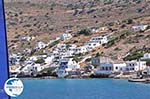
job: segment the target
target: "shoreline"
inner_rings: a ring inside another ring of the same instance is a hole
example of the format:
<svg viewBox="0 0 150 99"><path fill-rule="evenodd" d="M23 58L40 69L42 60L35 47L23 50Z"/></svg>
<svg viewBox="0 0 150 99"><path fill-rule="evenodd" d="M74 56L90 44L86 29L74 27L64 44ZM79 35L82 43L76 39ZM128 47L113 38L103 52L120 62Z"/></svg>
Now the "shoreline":
<svg viewBox="0 0 150 99"><path fill-rule="evenodd" d="M96 77L94 78L88 77L78 78L74 78L68 77L64 78L52 77L21 77L18 79L21 79L25 80L23 79L28 80L42 80L55 79L110 79L119 80L120 79L125 80L129 80L126 78L118 78L116 79L117 78L107 77L102 77L104 78L100 77L102 78L98 77L100 78Z"/></svg>
<svg viewBox="0 0 150 99"><path fill-rule="evenodd" d="M63 78L53 77L49 76L51 77L21 77L18 79L25 80L52 80L56 79L54 80L58 79L56 80L65 79L63 80L67 79L65 80L69 79L73 80L77 80L88 79L86 80L98 79L102 80L103 79L107 79L120 80L127 80L129 82L133 83L137 83L150 84L150 80L146 80L141 82L139 78L139 81L133 82L135 81L130 81L130 79L128 78L111 78L113 77L102 78L98 77L100 78L97 77L93 78L89 77L79 78L73 78L69 77Z"/></svg>

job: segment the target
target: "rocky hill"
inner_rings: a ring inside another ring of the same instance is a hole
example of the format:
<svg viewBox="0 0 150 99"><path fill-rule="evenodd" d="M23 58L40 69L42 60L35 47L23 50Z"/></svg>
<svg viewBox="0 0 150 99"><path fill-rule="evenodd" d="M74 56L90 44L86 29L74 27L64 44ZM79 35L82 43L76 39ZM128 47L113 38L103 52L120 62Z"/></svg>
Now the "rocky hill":
<svg viewBox="0 0 150 99"><path fill-rule="evenodd" d="M127 54L131 52L136 53L134 52L140 51L145 48L146 49L150 48L150 30L148 30L141 32L134 33L130 31L132 25L145 24L150 25L150 0L5 0L5 7L6 19L7 27L9 52L15 52L20 51L27 47L32 48L36 41L43 40L41 41L47 42L52 39L69 30L71 34L75 34L82 29L92 26L105 26L109 28L108 32L102 33L93 34L88 36L84 36L74 37L73 40L67 42L79 41L75 43L85 43L89 38L107 33L108 34L112 34L108 37L114 44L104 46L98 50L94 51L90 54L99 52L104 55L112 57L115 59L122 59ZM33 35L37 38L34 41L27 44L21 44L19 38L25 36L29 36ZM125 34L126 36L120 38L120 36Z"/></svg>

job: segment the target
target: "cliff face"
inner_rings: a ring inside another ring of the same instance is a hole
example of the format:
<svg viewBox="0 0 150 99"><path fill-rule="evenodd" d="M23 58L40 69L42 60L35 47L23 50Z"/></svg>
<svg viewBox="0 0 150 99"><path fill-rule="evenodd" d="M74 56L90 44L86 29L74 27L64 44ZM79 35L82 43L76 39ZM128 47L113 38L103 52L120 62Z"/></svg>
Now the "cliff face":
<svg viewBox="0 0 150 99"><path fill-rule="evenodd" d="M111 39L121 35L122 32L126 29L130 29L132 25L143 24L150 24L150 0L5 0L5 10L6 14L7 28L9 48L10 51L14 51L21 50L26 47L32 48L37 40L41 40L46 42L54 38L67 31L67 30L71 30L71 33L77 33L80 29L85 28L91 26L106 26L109 28L116 30L115 32L109 31L112 34L110 38ZM137 47L137 49L141 49L144 46L149 46L150 42L148 38L150 34L148 30L140 33L128 35L127 37L118 41L113 45L103 51L106 55L117 57L123 57L127 53L134 47ZM23 44L19 42L20 37L26 36L29 35L36 35L36 40L27 44ZM125 22L130 19L133 21L131 23ZM96 35L90 35L91 37ZM19 47L23 45L25 47ZM86 42L86 38L85 41L80 42ZM101 34L96 34L99 35Z"/></svg>

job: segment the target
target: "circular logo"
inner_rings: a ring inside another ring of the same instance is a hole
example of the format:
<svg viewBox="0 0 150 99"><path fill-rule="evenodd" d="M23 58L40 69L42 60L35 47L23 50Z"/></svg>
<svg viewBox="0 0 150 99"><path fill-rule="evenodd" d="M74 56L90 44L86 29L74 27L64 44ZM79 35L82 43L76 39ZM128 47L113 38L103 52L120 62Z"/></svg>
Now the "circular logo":
<svg viewBox="0 0 150 99"><path fill-rule="evenodd" d="M23 89L23 84L21 80L17 78L11 78L9 79L5 82L4 89L7 94L12 97L16 97L20 95L22 93Z"/></svg>

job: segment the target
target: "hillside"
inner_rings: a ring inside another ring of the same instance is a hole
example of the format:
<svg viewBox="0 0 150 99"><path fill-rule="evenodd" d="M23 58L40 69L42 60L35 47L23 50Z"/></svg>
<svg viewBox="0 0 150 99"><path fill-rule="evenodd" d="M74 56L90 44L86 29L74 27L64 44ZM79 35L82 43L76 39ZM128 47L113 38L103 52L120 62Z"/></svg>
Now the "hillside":
<svg viewBox="0 0 150 99"><path fill-rule="evenodd" d="M5 0L5 5L6 19L7 27L9 52L17 52L22 50L27 47L33 48L36 41L43 40L41 41L47 42L51 39L53 39L69 30L71 34L75 34L82 29L92 26L105 26L109 28L108 32L102 33L93 34L89 36L85 36L75 37L70 41L67 42L72 42L75 40L79 41L77 43L81 45L94 36L98 36L104 34L111 34L109 38L111 40L121 35L127 31L125 30L130 30L131 26L141 24L146 24L150 25L150 0L31 0ZM118 40L112 45L106 48L105 46L99 50L94 50L91 54L99 52L107 56L112 57L115 59L121 59L134 48L134 49L139 50L145 48L150 48L150 30L148 30L143 32L131 33L123 38ZM37 38L34 41L29 43L28 46L24 46L19 42L20 37L26 36L28 35L33 35ZM126 22L130 19L133 21L130 23Z"/></svg>

